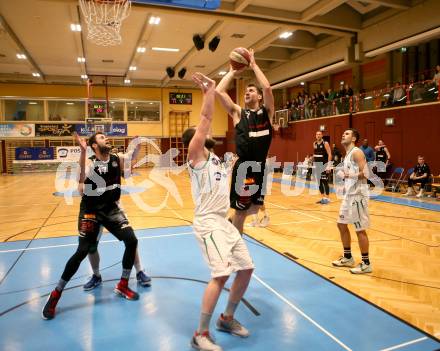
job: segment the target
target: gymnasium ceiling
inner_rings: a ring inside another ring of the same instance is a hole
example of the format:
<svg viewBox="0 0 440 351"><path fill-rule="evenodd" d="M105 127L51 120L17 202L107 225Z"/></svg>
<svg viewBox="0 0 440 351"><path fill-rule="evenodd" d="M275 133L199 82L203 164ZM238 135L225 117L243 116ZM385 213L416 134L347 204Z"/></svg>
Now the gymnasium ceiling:
<svg viewBox="0 0 440 351"><path fill-rule="evenodd" d="M257 61L264 71L269 71L303 54L341 38L351 38L364 28L378 23L400 12L407 11L419 1L407 0L223 0L219 9L213 12L200 12L155 5L133 4L130 16L122 25L122 44L115 47L100 47L87 40L87 30L77 0L0 0L0 82L33 82L85 84L80 75L108 75L110 84L124 85L124 79L130 79L131 86L187 86L192 72L199 71L219 79L219 72L227 69L228 53L235 47L242 46L255 48ZM197 52L191 39L195 33L205 37L205 49ZM222 39L215 53L208 50L208 44L213 37L218 35ZM178 52L152 52L151 47L177 48ZM168 66L175 67L176 75L171 81L165 71ZM71 23L81 23L82 32L73 32L70 28ZM177 78L177 73L184 66L187 70L184 80ZM159 25L148 24L151 16L161 17ZM284 32L293 32L292 37L280 40L279 35ZM146 47L145 53L137 53L137 47ZM21 60L16 57L18 53L26 55L26 59ZM85 57L85 63L78 63L77 57ZM130 71L129 66L136 66L136 71ZM31 73L39 73L41 77L33 77ZM290 78L287 71L285 79Z"/></svg>

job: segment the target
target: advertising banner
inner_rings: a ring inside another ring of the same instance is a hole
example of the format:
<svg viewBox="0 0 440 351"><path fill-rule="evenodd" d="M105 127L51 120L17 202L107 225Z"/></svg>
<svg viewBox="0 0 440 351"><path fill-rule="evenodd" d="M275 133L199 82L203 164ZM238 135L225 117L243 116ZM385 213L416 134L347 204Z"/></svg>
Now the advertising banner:
<svg viewBox="0 0 440 351"><path fill-rule="evenodd" d="M79 162L80 154L81 154L81 150L79 146L60 146L56 148L57 152L57 160L59 160L65 162ZM87 153L87 157L89 157L93 155L93 150L89 147L88 146Z"/></svg>
<svg viewBox="0 0 440 351"><path fill-rule="evenodd" d="M35 127L35 136L39 137L42 136L55 137L68 136L72 136L75 129L73 124L69 124L66 123L62 124L36 124Z"/></svg>
<svg viewBox="0 0 440 351"><path fill-rule="evenodd" d="M114 123L110 124L75 124L75 131L81 136L89 136L96 132L102 132L109 136L127 136L127 123Z"/></svg>
<svg viewBox="0 0 440 351"><path fill-rule="evenodd" d="M15 159L20 161L27 160L53 160L54 158L54 149L51 147L17 147L15 150Z"/></svg>
<svg viewBox="0 0 440 351"><path fill-rule="evenodd" d="M16 137L14 138L21 137L35 137L35 125L33 124L0 124L0 137Z"/></svg>

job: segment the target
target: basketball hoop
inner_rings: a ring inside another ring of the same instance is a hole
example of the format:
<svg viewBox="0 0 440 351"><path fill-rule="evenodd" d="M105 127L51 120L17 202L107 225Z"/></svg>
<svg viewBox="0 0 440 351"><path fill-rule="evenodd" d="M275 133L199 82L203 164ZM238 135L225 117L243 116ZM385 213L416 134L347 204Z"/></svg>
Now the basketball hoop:
<svg viewBox="0 0 440 351"><path fill-rule="evenodd" d="M88 39L98 45L105 46L110 46L119 45L122 41L120 31L122 23L129 15L131 7L131 0L79 0L80 7L85 19L88 29L87 39Z"/></svg>
<svg viewBox="0 0 440 351"><path fill-rule="evenodd" d="M86 121L85 128L86 126L85 134L90 135L94 133L103 133L107 135L107 134L111 133L112 127L112 119L110 118L100 118L94 117L96 118L87 118Z"/></svg>

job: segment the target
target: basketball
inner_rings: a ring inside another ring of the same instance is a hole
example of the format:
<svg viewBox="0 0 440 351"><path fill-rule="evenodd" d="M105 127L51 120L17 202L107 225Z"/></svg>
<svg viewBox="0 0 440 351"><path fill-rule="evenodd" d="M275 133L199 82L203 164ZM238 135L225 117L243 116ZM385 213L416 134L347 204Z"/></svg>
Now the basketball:
<svg viewBox="0 0 440 351"><path fill-rule="evenodd" d="M240 70L244 68L249 66L250 62L250 54L248 50L247 49L242 47L238 47L231 51L230 56L229 54L230 63L233 69L236 70Z"/></svg>

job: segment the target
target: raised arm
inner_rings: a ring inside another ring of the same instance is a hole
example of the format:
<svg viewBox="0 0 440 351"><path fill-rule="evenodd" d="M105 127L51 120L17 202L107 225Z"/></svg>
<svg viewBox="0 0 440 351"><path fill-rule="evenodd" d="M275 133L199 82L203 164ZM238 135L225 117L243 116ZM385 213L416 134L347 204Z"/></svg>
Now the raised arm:
<svg viewBox="0 0 440 351"><path fill-rule="evenodd" d="M274 99L271 86L269 82L266 77L257 64L254 57L254 50L250 48L250 67L254 72L257 80L263 92L263 98L265 107L268 112L269 118L272 124L272 118L274 114Z"/></svg>
<svg viewBox="0 0 440 351"><path fill-rule="evenodd" d="M121 170L123 176L127 175L127 176L131 174L132 167L133 167L136 162L137 157L140 151L141 145L141 140L137 138L139 136L135 136L129 145L126 153L118 153ZM127 167L127 170L124 168Z"/></svg>
<svg viewBox="0 0 440 351"><path fill-rule="evenodd" d="M200 121L196 129L195 133L188 146L188 161L194 166L201 161L206 160L205 147L205 141L211 129L212 117L214 112L215 92L215 81L214 81L200 73L195 73L192 77L193 81L199 86L203 94L203 99L200 117Z"/></svg>
<svg viewBox="0 0 440 351"><path fill-rule="evenodd" d="M88 175L90 167L90 161L89 163L86 157L87 151L87 142L76 133L74 135L76 141L79 145L81 150L79 163L80 169L79 179L78 184L78 190L81 195L83 194L84 184L87 175Z"/></svg>
<svg viewBox="0 0 440 351"><path fill-rule="evenodd" d="M241 110L240 106L234 103L230 97L227 92L228 88L231 84L231 83L237 73L242 72L240 71L233 70L231 66L229 71L222 79L215 90L216 95L220 102L227 112L232 118L235 126L239 122L240 118Z"/></svg>

